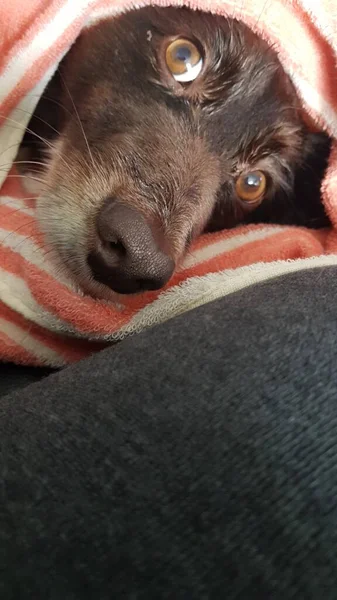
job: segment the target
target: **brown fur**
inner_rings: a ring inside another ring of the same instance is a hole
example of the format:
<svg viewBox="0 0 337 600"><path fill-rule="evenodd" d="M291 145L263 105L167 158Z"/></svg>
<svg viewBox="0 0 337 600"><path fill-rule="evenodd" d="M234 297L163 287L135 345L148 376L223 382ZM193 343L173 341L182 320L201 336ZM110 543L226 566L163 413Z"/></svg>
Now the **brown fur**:
<svg viewBox="0 0 337 600"><path fill-rule="evenodd" d="M66 56L40 103L28 128L52 143L54 147L48 158L31 133L27 132L23 145L33 147L33 159L46 161L45 190L39 202L39 219L49 241L84 289L95 295L107 295L107 291L93 280L87 260L96 243L95 216L109 196L140 211L155 230L160 248L178 263L193 239L205 229L219 229L254 220L302 222L322 217L317 196L326 155L310 186L316 194L313 210L305 210L294 202L294 191L301 194L301 172L308 176L305 166L313 152L313 137L307 133L301 119L296 95L273 50L241 23L212 15L181 9L144 8L100 23L83 33ZM197 80L188 85L178 84L168 73L163 60L163 48L167 39L178 36L196 41L205 56L205 67ZM268 192L262 206L255 211L237 198L234 187L235 179L241 171L261 168L268 177Z"/></svg>

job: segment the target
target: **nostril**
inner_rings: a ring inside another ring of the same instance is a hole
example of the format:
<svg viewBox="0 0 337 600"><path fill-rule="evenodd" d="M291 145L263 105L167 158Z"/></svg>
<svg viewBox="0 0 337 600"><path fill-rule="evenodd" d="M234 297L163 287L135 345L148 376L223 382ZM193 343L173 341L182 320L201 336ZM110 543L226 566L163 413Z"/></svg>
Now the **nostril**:
<svg viewBox="0 0 337 600"><path fill-rule="evenodd" d="M107 241L101 240L102 245L105 250L111 253L120 257L122 257L126 256L127 252L126 248L125 247L122 242L121 242L116 239L116 240L111 241Z"/></svg>

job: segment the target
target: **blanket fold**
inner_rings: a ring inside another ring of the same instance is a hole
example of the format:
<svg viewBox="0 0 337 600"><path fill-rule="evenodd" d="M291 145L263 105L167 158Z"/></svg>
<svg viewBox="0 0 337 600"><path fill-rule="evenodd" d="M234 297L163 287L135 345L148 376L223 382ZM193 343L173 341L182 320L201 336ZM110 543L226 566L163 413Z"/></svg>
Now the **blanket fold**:
<svg viewBox="0 0 337 600"><path fill-rule="evenodd" d="M322 187L322 201L333 225L330 230L314 231L296 227L253 225L204 236L197 240L181 266L165 289L132 297L116 296L116 302L107 303L84 296L51 260L35 218L35 200L27 197L13 163L25 130L39 98L62 58L83 28L107 16L134 8L134 4L128 0L0 0L0 359L24 364L61 366L79 359L111 342L170 318L180 313L249 285L296 270L337 264L337 142L333 142L328 169ZM275 47L286 71L290 76L302 101L304 116L313 129L324 130L337 140L337 3L333 0L206 0L196 0L183 5L240 19ZM181 5L180 0L158 0L157 5Z"/></svg>

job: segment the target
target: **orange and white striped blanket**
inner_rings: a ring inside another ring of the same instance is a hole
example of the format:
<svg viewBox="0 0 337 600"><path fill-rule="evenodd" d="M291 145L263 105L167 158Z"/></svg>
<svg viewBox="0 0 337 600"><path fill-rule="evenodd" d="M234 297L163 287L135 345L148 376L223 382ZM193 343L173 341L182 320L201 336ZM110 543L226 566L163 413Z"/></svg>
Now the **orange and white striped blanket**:
<svg viewBox="0 0 337 600"><path fill-rule="evenodd" d="M296 270L337 263L337 195L337 143L333 144L328 171L322 187L322 198L333 225L332 229L315 232L301 228L272 226L249 226L226 232L201 237L195 244L179 270L165 289L133 297L116 297L116 303L108 303L85 297L50 264L34 215L34 200L27 200L15 171L13 162L25 128L43 90L62 57L82 29L96 20L135 7L131 0L0 0L0 359L26 364L60 366L79 359L110 341L117 340L197 306L257 282ZM303 102L304 110L314 126L326 130L337 140L337 0L192 0L185 5L239 18L275 46L286 71L290 74ZM158 4L182 5L180 0L159 0ZM142 0L143 6L150 0Z"/></svg>

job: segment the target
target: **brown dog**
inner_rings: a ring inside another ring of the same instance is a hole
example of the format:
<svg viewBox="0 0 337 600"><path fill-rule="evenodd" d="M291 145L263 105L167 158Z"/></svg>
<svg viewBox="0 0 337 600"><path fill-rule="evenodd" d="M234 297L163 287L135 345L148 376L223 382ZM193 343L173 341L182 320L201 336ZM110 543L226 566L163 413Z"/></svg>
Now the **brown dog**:
<svg viewBox="0 0 337 600"><path fill-rule="evenodd" d="M85 290L91 294L108 297L109 288L120 293L131 293L163 286L195 237L206 229L220 229L256 220L313 225L324 224L324 216L319 200L319 188L329 148L329 140L308 133L302 121L296 94L274 51L242 24L233 20L184 9L144 8L100 23L83 33L66 56L40 102L24 139L23 147L30 152L30 159L42 163L46 182L38 206L39 219L49 242Z"/></svg>

